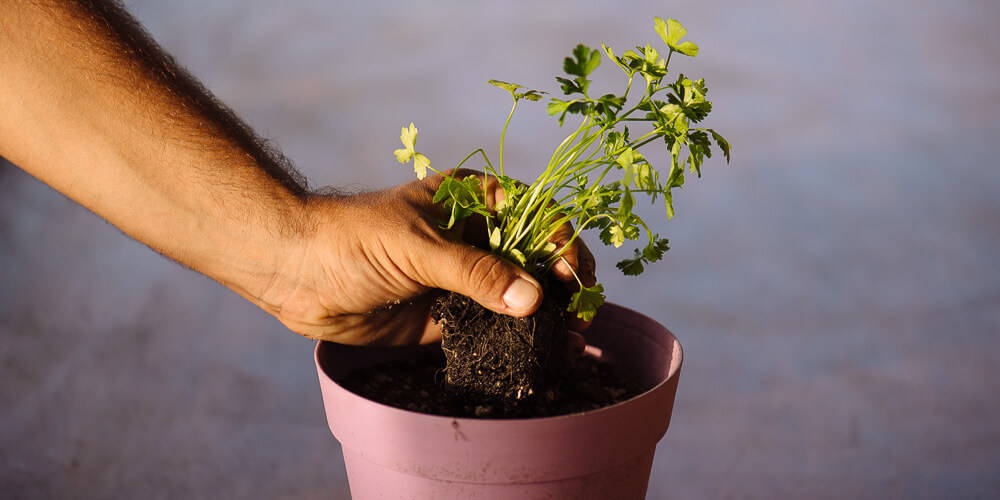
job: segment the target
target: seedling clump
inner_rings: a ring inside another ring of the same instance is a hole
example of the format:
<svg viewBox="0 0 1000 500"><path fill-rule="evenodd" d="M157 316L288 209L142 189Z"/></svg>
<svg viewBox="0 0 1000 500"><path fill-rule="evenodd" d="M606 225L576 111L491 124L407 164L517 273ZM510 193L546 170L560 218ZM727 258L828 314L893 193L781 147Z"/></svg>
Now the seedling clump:
<svg viewBox="0 0 1000 500"><path fill-rule="evenodd" d="M528 185L505 175L503 153L506 131L520 101L540 101L546 93L496 79L487 82L510 93L514 103L501 132L497 162L493 162L482 148L474 150L456 166L461 167L474 157L481 157L486 178L492 177L503 188L506 199L489 208L480 176L446 174L433 200L443 205L447 219L440 224L446 229L475 213L485 218L490 251L523 267L544 283L549 270L561 259L568 245L557 247L552 241L554 234L566 224L574 225L570 244L586 230L598 230L602 243L618 248L630 241L643 242L616 265L625 275L640 275L648 264L660 260L669 247L667 239L654 232L634 209L637 196L663 203L666 219L674 217L672 190L683 186L687 172L701 176L701 166L717 147L729 162L731 145L714 129L699 127L712 109L705 80L668 72L673 55L696 57L699 48L692 41L682 41L687 32L677 20L654 18L654 29L666 46L666 55L648 43L618 55L602 43L602 51L579 44L563 62L564 76L556 77L563 96L550 99L546 110L563 126L568 118L578 118L577 126L555 149L541 174ZM447 359L447 381L453 388L500 407L514 407L524 400L558 391L558 372L566 365L566 335L562 315L564 311L590 321L606 299L601 283L588 287L577 277L579 290L565 298L562 305L543 305L536 318L512 318L493 313L466 298L442 296L431 315L444 326L443 348ZM628 77L622 94L592 95L590 74L602 63L602 53ZM394 152L401 164L412 160L418 179L426 176L428 170L439 173L425 155L416 151L417 128L412 123L400 134L404 147ZM639 151L655 142L669 152L669 164L656 167Z"/></svg>

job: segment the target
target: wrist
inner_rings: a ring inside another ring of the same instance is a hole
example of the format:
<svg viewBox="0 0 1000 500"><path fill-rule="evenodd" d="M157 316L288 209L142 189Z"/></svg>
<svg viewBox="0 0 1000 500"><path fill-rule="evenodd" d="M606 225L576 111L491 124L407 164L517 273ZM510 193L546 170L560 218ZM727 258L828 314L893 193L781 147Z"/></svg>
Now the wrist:
<svg viewBox="0 0 1000 500"><path fill-rule="evenodd" d="M330 259L322 259L316 253L326 245L317 241L320 233L329 234L331 225L339 224L346 197L310 194L300 198L295 206L289 206L282 216L285 221L273 239L274 244L267 251L268 259L263 272L253 277L254 285L244 293L234 287L230 287L280 319L289 313L296 315L307 313L297 309L316 306L316 290L324 285L317 281L326 278L331 270L323 266L331 263Z"/></svg>

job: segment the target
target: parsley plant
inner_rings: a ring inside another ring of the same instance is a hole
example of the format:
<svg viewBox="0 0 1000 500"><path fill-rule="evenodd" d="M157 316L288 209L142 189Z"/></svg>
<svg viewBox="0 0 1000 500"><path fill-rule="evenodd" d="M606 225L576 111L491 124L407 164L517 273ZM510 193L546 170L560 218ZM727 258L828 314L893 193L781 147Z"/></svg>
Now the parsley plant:
<svg viewBox="0 0 1000 500"><path fill-rule="evenodd" d="M623 94L590 95L590 75L602 62L602 52L579 44L564 61L565 76L556 78L566 99L552 98L546 110L563 125L568 115L580 115L580 123L554 151L544 171L528 186L504 175L503 148L506 131L520 100L538 101L546 93L493 79L487 82L508 91L514 102L501 133L498 162L495 167L482 148L470 153L457 167L479 154L485 162L486 175L496 177L507 198L489 210L479 176L460 178L446 175L433 201L442 204L450 220L441 222L444 229L475 213L486 217L491 251L540 276L559 260L564 250L550 241L560 226L572 222L575 228L570 243L584 230L599 229L602 243L616 247L644 236L646 243L616 265L626 276L642 274L646 264L659 260L668 248L668 241L655 233L633 209L636 195L646 195L654 202L661 196L668 219L674 217L671 190L683 186L687 169L701 176L701 165L712 153L713 141L729 162L731 145L713 129L696 127L711 111L704 79L693 80L681 74L665 81L671 57L676 53L694 58L699 48L691 41L681 41L687 32L676 20L654 18L654 28L668 48L666 58L648 44L616 56L612 49L602 44L604 54L626 74L627 82ZM568 310L589 321L604 301L603 286L584 287L580 282L580 291L573 295ZM404 148L394 151L401 164L412 160L419 179L431 168L428 158L414 149L418 129L412 124L400 134ZM660 172L638 150L655 141L662 141L669 152L670 166ZM626 105L637 90L634 106ZM634 132L642 124L644 132Z"/></svg>

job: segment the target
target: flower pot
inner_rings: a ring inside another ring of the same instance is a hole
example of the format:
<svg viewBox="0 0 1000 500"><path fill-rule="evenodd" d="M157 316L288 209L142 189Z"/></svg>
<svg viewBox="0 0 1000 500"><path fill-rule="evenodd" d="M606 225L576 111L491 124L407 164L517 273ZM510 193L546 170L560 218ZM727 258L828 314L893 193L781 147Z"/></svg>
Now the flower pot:
<svg viewBox="0 0 1000 500"><path fill-rule="evenodd" d="M397 348L356 347L320 342L316 349L316 361L329 427L342 446L352 495L357 500L374 498L479 499L532 499L536 498L613 499L644 498L656 445L668 428L682 360L681 345L666 328L647 317L615 304L603 305L592 326L585 333L588 354L613 363L652 389L623 403L583 413L532 419L471 419L429 415L390 407L355 395L336 383L353 370L379 362L409 358L438 345Z"/></svg>

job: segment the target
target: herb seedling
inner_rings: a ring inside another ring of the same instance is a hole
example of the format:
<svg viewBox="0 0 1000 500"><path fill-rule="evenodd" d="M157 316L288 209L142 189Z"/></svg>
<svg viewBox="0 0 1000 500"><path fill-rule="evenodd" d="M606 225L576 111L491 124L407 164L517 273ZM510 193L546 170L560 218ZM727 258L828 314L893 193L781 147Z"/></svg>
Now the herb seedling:
<svg viewBox="0 0 1000 500"><path fill-rule="evenodd" d="M493 79L487 82L509 92L514 102L500 135L498 162L495 166L482 148L475 150L458 163L458 168L478 154L484 159L486 175L495 177L507 197L489 210L479 176L460 178L447 174L432 200L443 205L449 219L441 224L445 229L475 213L486 218L491 251L516 263L537 276L543 275L561 258L566 246L559 248L549 240L563 224L574 223L570 244L585 230L599 229L601 242L618 248L628 240L639 240L644 234L646 243L616 265L625 275L639 275L648 263L659 261L668 247L668 241L652 231L645 221L633 211L636 195L646 195L654 202L661 197L668 220L674 216L671 189L683 186L687 169L701 176L701 165L712 154L713 140L729 162L731 145L713 129L695 127L712 111L704 79L693 80L682 74L665 81L673 54L695 57L699 48L691 41L681 41L687 32L676 20L654 18L654 28L667 47L666 59L649 44L616 56L611 49L602 43L603 52L628 77L623 94L590 95L590 75L602 62L601 52L581 44L564 61L565 76L556 78L566 99L552 98L546 110L563 125L568 115L580 115L580 124L555 149L544 170L529 186L518 182L504 174L503 150L506 131L520 100L538 101L546 93ZM572 296L568 310L589 321L605 299L601 283L589 288L580 283L580 290ZM415 150L417 128L412 124L400 134L404 148L394 151L401 164L412 160L418 177L422 179L431 168L429 158ZM669 168L657 169L638 150L655 141L662 141L670 155ZM630 97L635 97L635 105L628 106ZM642 125L645 132L634 131Z"/></svg>

